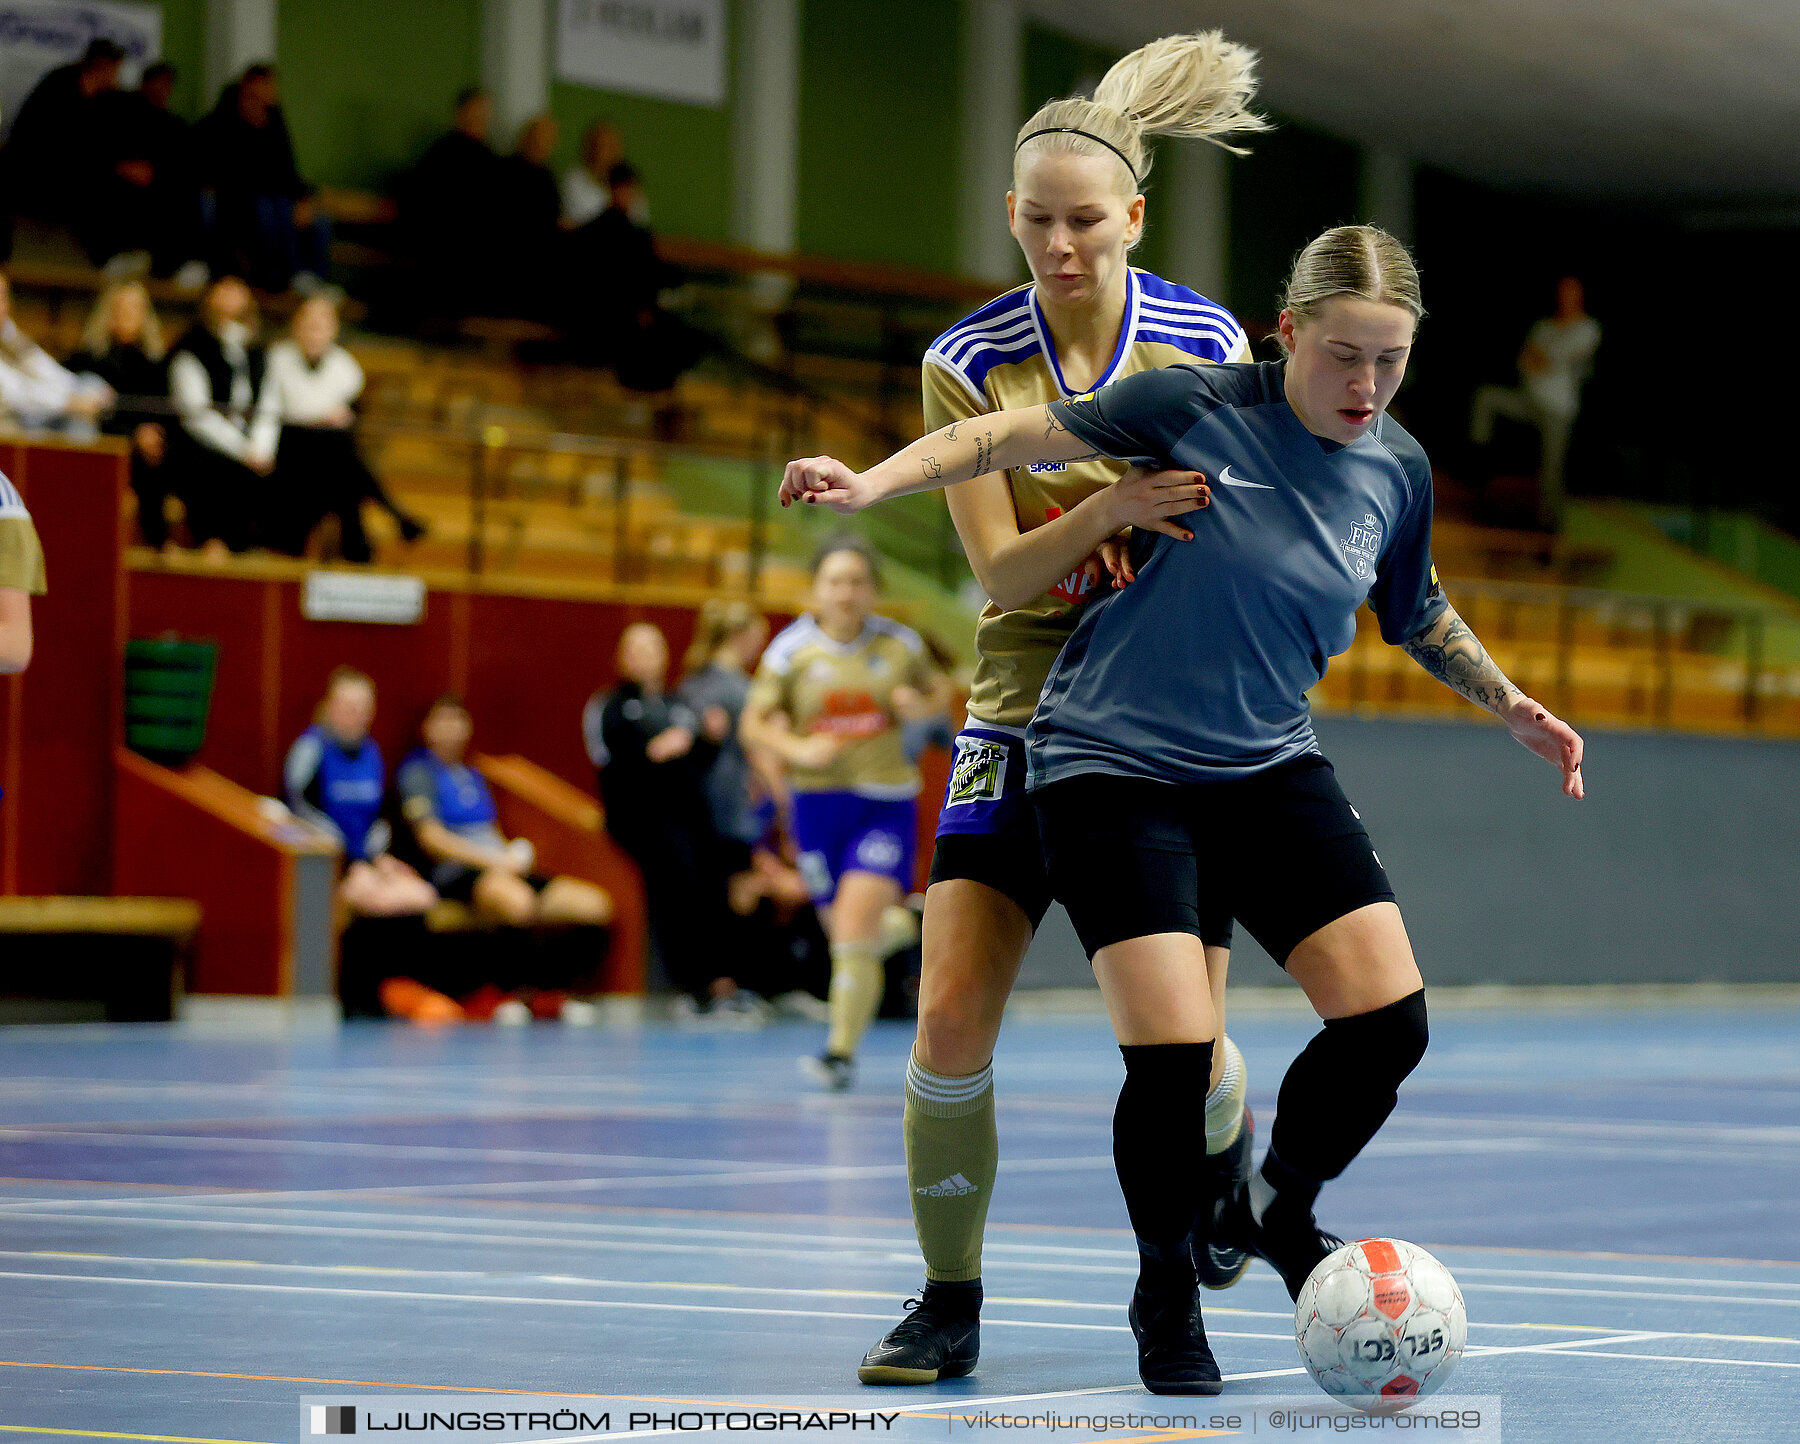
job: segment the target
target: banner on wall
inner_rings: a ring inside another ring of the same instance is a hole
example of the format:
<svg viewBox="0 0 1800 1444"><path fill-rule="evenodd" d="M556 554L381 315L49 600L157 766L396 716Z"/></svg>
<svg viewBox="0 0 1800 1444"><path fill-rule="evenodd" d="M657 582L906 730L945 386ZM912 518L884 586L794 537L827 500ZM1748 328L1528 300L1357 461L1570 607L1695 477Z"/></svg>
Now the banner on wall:
<svg viewBox="0 0 1800 1444"><path fill-rule="evenodd" d="M161 56L162 12L160 4L130 3L126 0L0 0L0 136L8 132L19 107L46 72L79 59L92 39L110 38L126 52L120 85L133 88L143 67Z"/></svg>
<svg viewBox="0 0 1800 1444"><path fill-rule="evenodd" d="M591 87L715 107L726 103L725 0L559 0L556 67L559 80Z"/></svg>

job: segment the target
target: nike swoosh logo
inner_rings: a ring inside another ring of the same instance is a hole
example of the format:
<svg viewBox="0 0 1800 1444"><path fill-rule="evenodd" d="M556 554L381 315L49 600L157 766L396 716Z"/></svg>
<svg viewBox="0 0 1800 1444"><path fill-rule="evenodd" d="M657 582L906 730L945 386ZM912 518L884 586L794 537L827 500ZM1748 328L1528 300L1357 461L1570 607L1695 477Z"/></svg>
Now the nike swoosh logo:
<svg viewBox="0 0 1800 1444"><path fill-rule="evenodd" d="M1259 489L1275 489L1272 485L1253 482L1234 477L1231 473L1231 469L1228 464L1220 471L1219 480L1224 485L1244 488Z"/></svg>

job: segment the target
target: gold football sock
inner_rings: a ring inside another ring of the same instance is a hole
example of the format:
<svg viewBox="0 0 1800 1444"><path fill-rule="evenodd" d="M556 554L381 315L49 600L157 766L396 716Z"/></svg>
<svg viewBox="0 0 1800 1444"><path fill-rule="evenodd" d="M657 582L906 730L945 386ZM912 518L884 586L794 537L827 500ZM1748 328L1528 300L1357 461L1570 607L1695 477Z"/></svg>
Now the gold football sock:
<svg viewBox="0 0 1800 1444"><path fill-rule="evenodd" d="M1246 1072L1241 1053L1229 1037L1222 1038L1224 1065L1219 1082L1208 1094L1205 1107L1205 1122L1208 1154L1215 1154L1225 1151L1236 1141L1243 1121L1247 1082Z"/></svg>
<svg viewBox="0 0 1800 1444"><path fill-rule="evenodd" d="M929 1282L977 1281L981 1274L981 1250L989 1200L997 1171L997 1144L991 1064L975 1074L960 1077L940 1075L925 1069L915 1058L910 1061L905 1084L904 1134L912 1211Z"/></svg>
<svg viewBox="0 0 1800 1444"><path fill-rule="evenodd" d="M860 1041L879 1009L885 985L885 974L873 940L835 942L831 946L832 971L828 1001L830 1028L826 1052L840 1057L853 1057Z"/></svg>

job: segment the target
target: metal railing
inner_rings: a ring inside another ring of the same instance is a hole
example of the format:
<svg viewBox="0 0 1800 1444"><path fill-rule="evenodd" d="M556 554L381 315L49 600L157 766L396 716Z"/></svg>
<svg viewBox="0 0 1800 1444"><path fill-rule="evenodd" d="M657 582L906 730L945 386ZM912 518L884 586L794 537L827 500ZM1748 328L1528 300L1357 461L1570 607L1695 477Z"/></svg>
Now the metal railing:
<svg viewBox="0 0 1800 1444"><path fill-rule="evenodd" d="M1735 724L1745 730L1769 730L1772 698L1791 696L1800 685L1800 614L1770 606L1578 587L1448 578L1444 586L1462 616L1503 666L1511 658L1529 673L1514 678L1557 710L1574 712L1593 711L1592 693L1609 685L1620 693L1619 705L1597 709L1664 727L1682 725L1677 703L1684 698L1730 699ZM1372 619L1366 619L1357 643L1341 664L1351 706L1395 702L1392 691L1405 670L1370 636ZM1600 679L1606 661L1626 663L1626 682ZM1771 639L1778 636L1789 664L1771 660ZM1800 727L1799 709L1780 719L1784 733ZM1426 691L1436 705L1454 707L1454 698ZM1378 697L1383 679L1389 683L1390 696Z"/></svg>

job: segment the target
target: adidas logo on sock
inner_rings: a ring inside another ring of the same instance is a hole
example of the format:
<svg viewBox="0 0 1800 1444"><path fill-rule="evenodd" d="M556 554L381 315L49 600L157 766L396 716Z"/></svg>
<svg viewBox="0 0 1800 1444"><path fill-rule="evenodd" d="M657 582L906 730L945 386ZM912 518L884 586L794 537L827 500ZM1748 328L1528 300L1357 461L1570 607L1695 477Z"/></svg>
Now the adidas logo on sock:
<svg viewBox="0 0 1800 1444"><path fill-rule="evenodd" d="M934 1197L954 1197L965 1196L979 1191L977 1187L958 1172L934 1185L919 1187L915 1191L919 1196Z"/></svg>

